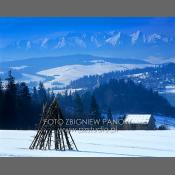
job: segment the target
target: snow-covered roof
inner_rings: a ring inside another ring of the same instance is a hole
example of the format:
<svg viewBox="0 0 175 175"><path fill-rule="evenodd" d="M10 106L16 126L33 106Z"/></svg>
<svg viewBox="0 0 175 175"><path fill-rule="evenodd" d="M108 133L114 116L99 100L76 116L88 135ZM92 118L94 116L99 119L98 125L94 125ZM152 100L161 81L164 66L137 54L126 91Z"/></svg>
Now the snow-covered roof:
<svg viewBox="0 0 175 175"><path fill-rule="evenodd" d="M124 123L129 124L148 124L151 117L151 114L130 114L126 115L126 119L125 117Z"/></svg>

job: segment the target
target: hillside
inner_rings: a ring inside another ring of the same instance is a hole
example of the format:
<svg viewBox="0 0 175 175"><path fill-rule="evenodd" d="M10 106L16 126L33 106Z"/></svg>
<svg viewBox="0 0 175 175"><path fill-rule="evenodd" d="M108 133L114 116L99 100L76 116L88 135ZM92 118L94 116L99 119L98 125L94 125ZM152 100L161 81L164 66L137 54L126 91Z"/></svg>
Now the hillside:
<svg viewBox="0 0 175 175"><path fill-rule="evenodd" d="M106 110L110 107L113 112L122 113L145 113L158 114L171 115L175 115L175 108L172 107L166 99L161 96L156 92L154 92L151 90L146 89L145 87L140 84L135 84L133 81L129 80L128 81L122 80L110 80L109 83L101 85L92 92L95 96L101 109ZM87 98L86 100L85 99L87 105Z"/></svg>
<svg viewBox="0 0 175 175"><path fill-rule="evenodd" d="M86 75L94 75L98 74L99 75L113 71L118 71L131 69L138 68L142 68L150 66L154 66L147 61L136 59L122 58L102 57L90 55L84 55L78 54L80 55L71 55L52 57L45 57L31 58L20 60L1 62L0 75L3 79L8 75L5 73L12 69L13 74L16 78L17 81L25 81L30 87L38 85L38 82L41 81L44 83L47 88L59 89L60 87L64 87L70 83L71 81L76 80Z"/></svg>
<svg viewBox="0 0 175 175"><path fill-rule="evenodd" d="M139 83L143 84L146 88L161 92L162 91L173 91L173 87L175 86L175 63L168 63L159 65L156 66L148 67L140 69L136 69L120 71L115 71L101 75L87 76L85 76L77 80L71 82L68 88L91 88L96 87L100 84L106 83L107 82L111 79L129 79L135 82L135 83Z"/></svg>

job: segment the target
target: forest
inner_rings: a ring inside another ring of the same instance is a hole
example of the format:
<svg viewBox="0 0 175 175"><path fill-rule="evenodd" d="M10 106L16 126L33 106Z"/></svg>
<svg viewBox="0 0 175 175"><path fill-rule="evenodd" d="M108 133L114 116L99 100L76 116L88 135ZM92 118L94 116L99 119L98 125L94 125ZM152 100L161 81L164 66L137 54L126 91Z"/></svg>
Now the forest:
<svg viewBox="0 0 175 175"><path fill-rule="evenodd" d="M0 129L36 129L41 116L43 104L50 104L55 97L57 98L65 118L86 118L101 119L105 117L111 119L117 114L123 115L127 113L142 113L161 114L167 116L175 116L175 108L170 105L166 99L161 96L156 92L153 92L150 88L149 90L145 88L140 84L136 84L130 80L121 80L111 79L108 83L100 85L93 90L83 91L79 91L72 93L66 90L64 94L54 94L54 92L49 89L45 88L41 81L37 87L30 88L25 82L16 82L14 77L11 71L9 71L8 76L4 81L0 80Z"/></svg>
<svg viewBox="0 0 175 175"><path fill-rule="evenodd" d="M153 90L157 90L161 88L165 88L167 85L171 85L175 83L175 63L166 63L164 64L156 65L152 67L147 67L140 69L139 68L128 70L119 71L115 71L107 73L100 75L91 75L87 76L87 75L71 82L67 87L68 88L86 88L91 89L92 87L96 87L100 82L100 84L109 82L112 79L128 79L128 77L134 81L135 83L139 83L141 82L145 87L155 89Z"/></svg>

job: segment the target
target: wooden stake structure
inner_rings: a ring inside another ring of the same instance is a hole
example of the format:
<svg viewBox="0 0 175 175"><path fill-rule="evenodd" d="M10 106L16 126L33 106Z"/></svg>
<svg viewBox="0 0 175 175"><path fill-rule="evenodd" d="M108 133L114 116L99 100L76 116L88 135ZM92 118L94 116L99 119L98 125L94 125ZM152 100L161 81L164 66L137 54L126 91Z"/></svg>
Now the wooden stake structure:
<svg viewBox="0 0 175 175"><path fill-rule="evenodd" d="M40 120L37 133L29 148L30 149L35 149L44 150L48 149L48 150L52 149L64 151L67 150L78 150L72 136L70 132L70 130L66 129L65 122L65 120L63 116L60 108L56 99L56 97L50 105L44 105L43 109L43 113Z"/></svg>

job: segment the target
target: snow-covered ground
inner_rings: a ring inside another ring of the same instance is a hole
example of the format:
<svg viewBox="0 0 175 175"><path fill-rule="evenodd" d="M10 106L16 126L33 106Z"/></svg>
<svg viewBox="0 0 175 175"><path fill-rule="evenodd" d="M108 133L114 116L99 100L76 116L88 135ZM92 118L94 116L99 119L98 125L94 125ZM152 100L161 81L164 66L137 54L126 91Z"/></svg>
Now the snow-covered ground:
<svg viewBox="0 0 175 175"><path fill-rule="evenodd" d="M170 85L172 86L166 86L166 88L165 92L168 93L175 93L175 85Z"/></svg>
<svg viewBox="0 0 175 175"><path fill-rule="evenodd" d="M82 88L72 89L74 88L65 88L67 89L62 89L54 90L52 91L56 94L60 93L58 94L65 94L66 90L69 95L70 91L72 93L77 92L83 90Z"/></svg>
<svg viewBox="0 0 175 175"><path fill-rule="evenodd" d="M99 132L72 132L75 141L79 151L61 151L49 150L51 151L29 150L28 148L31 143L33 138L37 131L24 131L0 130L0 156L27 157L143 157L175 157L175 130L157 131L121 131Z"/></svg>
<svg viewBox="0 0 175 175"><path fill-rule="evenodd" d="M161 125L165 125L165 126L169 128L167 129L174 129L175 131L175 118L171 117L166 117L168 116L164 117L166 116L154 116L154 117L156 121L156 126L159 127Z"/></svg>
<svg viewBox="0 0 175 175"><path fill-rule="evenodd" d="M41 76L52 77L53 79L53 80L45 82L45 87L49 88L53 88L55 83L59 82L65 85L67 85L72 81L82 77L86 75L99 75L113 71L119 71L137 68L141 68L153 66L155 65L147 64L118 64L107 62L96 62L95 64L85 65L67 65L50 69L44 70L37 72L37 75Z"/></svg>

